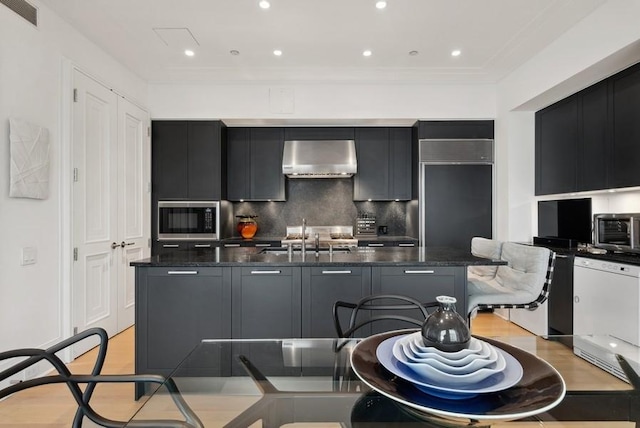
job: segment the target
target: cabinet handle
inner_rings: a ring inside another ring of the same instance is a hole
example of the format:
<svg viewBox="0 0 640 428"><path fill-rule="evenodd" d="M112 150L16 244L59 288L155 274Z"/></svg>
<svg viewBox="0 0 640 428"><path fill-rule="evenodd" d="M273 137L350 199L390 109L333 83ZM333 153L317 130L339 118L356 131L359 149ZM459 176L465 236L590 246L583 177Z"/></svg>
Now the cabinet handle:
<svg viewBox="0 0 640 428"><path fill-rule="evenodd" d="M252 269L251 274L279 274L282 272L279 270L265 270L253 271Z"/></svg>
<svg viewBox="0 0 640 428"><path fill-rule="evenodd" d="M168 271L168 274L171 275L197 275L198 273L198 271Z"/></svg>
<svg viewBox="0 0 640 428"><path fill-rule="evenodd" d="M413 243L399 243L398 246L401 247L415 247L415 244Z"/></svg>
<svg viewBox="0 0 640 428"><path fill-rule="evenodd" d="M580 301L579 296L574 296L574 303L579 303Z"/></svg>
<svg viewBox="0 0 640 428"><path fill-rule="evenodd" d="M240 247L240 244L224 244L224 247L228 247L226 248L233 247Z"/></svg>
<svg viewBox="0 0 640 428"><path fill-rule="evenodd" d="M322 274L350 274L353 272L350 270L324 270L323 269Z"/></svg>
<svg viewBox="0 0 640 428"><path fill-rule="evenodd" d="M255 244L255 247L269 247L272 245L269 243L264 243L260 244Z"/></svg>
<svg viewBox="0 0 640 428"><path fill-rule="evenodd" d="M407 274L433 274L436 272L433 270L404 270L404 273Z"/></svg>
<svg viewBox="0 0 640 428"><path fill-rule="evenodd" d="M197 248L211 248L211 244L195 244L194 247Z"/></svg>
<svg viewBox="0 0 640 428"><path fill-rule="evenodd" d="M163 244L163 248L179 248L179 245L177 244Z"/></svg>
<svg viewBox="0 0 640 428"><path fill-rule="evenodd" d="M565 259L569 257L567 255L557 254L556 253L556 258L560 258Z"/></svg>
<svg viewBox="0 0 640 428"><path fill-rule="evenodd" d="M368 247L382 247L385 245L382 243L368 243Z"/></svg>

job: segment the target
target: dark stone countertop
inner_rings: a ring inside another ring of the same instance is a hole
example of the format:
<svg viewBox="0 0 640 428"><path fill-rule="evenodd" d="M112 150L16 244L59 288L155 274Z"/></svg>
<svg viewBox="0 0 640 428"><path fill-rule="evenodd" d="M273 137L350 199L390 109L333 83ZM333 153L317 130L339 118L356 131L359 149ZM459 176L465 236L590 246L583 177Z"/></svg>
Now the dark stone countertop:
<svg viewBox="0 0 640 428"><path fill-rule="evenodd" d="M640 266L640 254L623 253L608 251L604 254L594 254L584 250L579 250L575 248L569 248L547 247L559 254L580 257L595 259L615 263L620 263Z"/></svg>
<svg viewBox="0 0 640 428"><path fill-rule="evenodd" d="M244 247L238 248L218 248L177 251L131 262L131 266L144 267L183 267L192 266L206 267L229 266L389 266L425 266L456 267L472 265L492 265L505 264L505 262L486 259L473 256L467 251L438 247L429 248L419 247L406 248L390 247L377 248L373 249L365 247L353 247L349 253L334 251L333 255L321 253L317 258L313 250L308 250L304 258L298 251L289 255L284 247L280 252L264 252L262 248Z"/></svg>

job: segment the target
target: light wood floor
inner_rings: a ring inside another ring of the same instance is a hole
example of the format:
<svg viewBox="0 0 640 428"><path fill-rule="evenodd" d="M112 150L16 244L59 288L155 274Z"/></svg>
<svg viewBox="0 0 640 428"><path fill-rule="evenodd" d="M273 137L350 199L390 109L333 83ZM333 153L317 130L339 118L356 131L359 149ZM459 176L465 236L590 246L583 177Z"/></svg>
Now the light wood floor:
<svg viewBox="0 0 640 428"><path fill-rule="evenodd" d="M559 370L567 383L573 389L586 389L597 388L601 389L628 388L625 383L579 359L571 358L571 351L558 344L537 339L527 331L497 316L490 314L479 314L472 322L472 333L482 336L514 336L514 345L524 348L535 347L537 353ZM61 385L54 385L34 388L30 390L23 391L0 402L0 427L12 427L61 428L70 426L76 408L75 404L66 387ZM92 402L95 409L105 416L117 419L128 420L144 402L133 401L133 384L103 385L97 386ZM104 374L134 373L134 329L131 328L110 339L104 370ZM69 364L73 373L89 372L95 359L95 351L90 351ZM550 424L545 423L544 427L580 427L586 426L621 427L632 427L636 425L608 423L604 425L592 425L564 423ZM525 428L526 424L518 423L517 427ZM511 424L501 424L494 427L511 426ZM535 422L532 427L541 425Z"/></svg>

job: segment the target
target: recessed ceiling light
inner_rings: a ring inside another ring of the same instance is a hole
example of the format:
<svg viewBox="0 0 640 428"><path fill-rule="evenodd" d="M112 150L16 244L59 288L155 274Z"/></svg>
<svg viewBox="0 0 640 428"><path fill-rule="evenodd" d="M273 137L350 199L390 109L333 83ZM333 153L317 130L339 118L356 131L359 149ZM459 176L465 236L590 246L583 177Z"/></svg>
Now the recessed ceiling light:
<svg viewBox="0 0 640 428"><path fill-rule="evenodd" d="M264 0L263 0L259 2L259 6L263 9L267 9L270 8L270 3L268 1Z"/></svg>
<svg viewBox="0 0 640 428"><path fill-rule="evenodd" d="M415 56L419 54L419 51L415 50L413 50L409 52L410 57L411 56Z"/></svg>
<svg viewBox="0 0 640 428"><path fill-rule="evenodd" d="M377 1L375 6L376 6L377 9L382 9L386 8L388 2L380 0L382 1Z"/></svg>
<svg viewBox="0 0 640 428"><path fill-rule="evenodd" d="M368 57L372 55L372 51L370 50L366 50L362 52L363 56Z"/></svg>
<svg viewBox="0 0 640 428"><path fill-rule="evenodd" d="M451 56L456 57L460 55L461 53L461 51L456 49L451 52Z"/></svg>
<svg viewBox="0 0 640 428"><path fill-rule="evenodd" d="M234 49L235 50L230 50L230 52L229 52L231 55L236 56L240 54L240 52L239 51Z"/></svg>
<svg viewBox="0 0 640 428"><path fill-rule="evenodd" d="M277 50L277 49L273 51L273 54L276 56L280 56L284 53L280 50Z"/></svg>
<svg viewBox="0 0 640 428"><path fill-rule="evenodd" d="M184 54L187 56L191 57L195 55L195 52L192 50L187 49L187 50L184 51Z"/></svg>

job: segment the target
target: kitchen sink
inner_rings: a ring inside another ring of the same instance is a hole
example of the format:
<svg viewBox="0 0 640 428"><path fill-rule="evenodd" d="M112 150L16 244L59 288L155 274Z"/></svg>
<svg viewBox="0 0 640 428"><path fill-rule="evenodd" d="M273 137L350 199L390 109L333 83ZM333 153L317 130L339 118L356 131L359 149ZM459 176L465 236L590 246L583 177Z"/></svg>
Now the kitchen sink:
<svg viewBox="0 0 640 428"><path fill-rule="evenodd" d="M284 255L288 254L288 249L284 247L269 247L261 250L258 254L265 254ZM340 247L338 248L333 248L333 254L346 254L351 252L351 249L347 247ZM319 254L329 254L331 249L323 247L318 249ZM306 250L306 254L313 254L316 252L315 248L308 247ZM301 248L294 248L291 250L293 254L301 254Z"/></svg>

